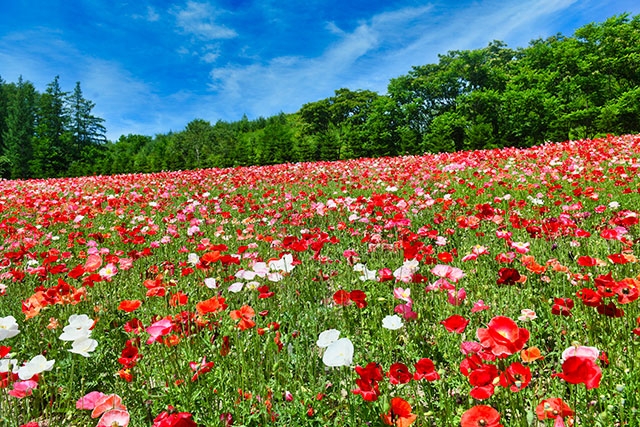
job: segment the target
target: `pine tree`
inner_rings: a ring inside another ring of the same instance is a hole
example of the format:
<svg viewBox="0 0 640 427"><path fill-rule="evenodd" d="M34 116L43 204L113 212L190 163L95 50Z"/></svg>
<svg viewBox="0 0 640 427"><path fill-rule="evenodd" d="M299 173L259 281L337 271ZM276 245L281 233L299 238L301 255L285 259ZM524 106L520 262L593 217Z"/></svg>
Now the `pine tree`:
<svg viewBox="0 0 640 427"><path fill-rule="evenodd" d="M93 102L84 98L82 92L79 81L77 82L73 92L67 97L67 104L70 118L69 129L71 136L71 142L68 147L69 151L64 153L71 162L82 162L85 158L88 147L106 142L106 129L103 125L104 119L97 117L92 114L92 109L96 106Z"/></svg>
<svg viewBox="0 0 640 427"><path fill-rule="evenodd" d="M67 129L70 120L65 104L66 93L61 90L59 84L59 75L47 87L46 92L39 97L37 123L35 130L35 137L33 141L33 147L32 172L34 177L48 177L64 175L68 166L64 153L69 151L70 134Z"/></svg>
<svg viewBox="0 0 640 427"><path fill-rule="evenodd" d="M36 114L36 104L38 95L32 83L28 81L24 82L21 75L16 86L16 91L9 100L7 110L6 128L3 137L6 148L7 157L10 163L9 168L11 178L27 178L31 176L30 166L32 158L32 141L34 133Z"/></svg>

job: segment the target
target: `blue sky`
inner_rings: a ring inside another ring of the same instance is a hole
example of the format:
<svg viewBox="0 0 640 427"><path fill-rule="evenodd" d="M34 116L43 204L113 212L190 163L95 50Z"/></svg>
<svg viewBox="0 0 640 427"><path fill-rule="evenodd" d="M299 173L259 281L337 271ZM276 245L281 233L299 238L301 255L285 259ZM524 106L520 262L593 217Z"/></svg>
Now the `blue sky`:
<svg viewBox="0 0 640 427"><path fill-rule="evenodd" d="M339 88L367 89L385 93L389 79L408 73L411 66L437 62L437 55L452 50L481 48L493 40L501 40L513 48L526 46L530 40L560 33L570 36L574 30L590 22L599 22L622 12L640 14L640 3L635 0L504 0L446 1L310 0L300 1L204 0L158 1L136 0L12 0L3 2L0 18L0 75L5 81L16 82L21 74L42 92L57 74L63 90L72 91L76 81L80 81L84 96L95 103L94 113L105 119L109 140L117 140L121 134L135 133L149 135L181 130L193 119L237 121L245 114L251 119L296 111L305 103L329 97Z"/></svg>

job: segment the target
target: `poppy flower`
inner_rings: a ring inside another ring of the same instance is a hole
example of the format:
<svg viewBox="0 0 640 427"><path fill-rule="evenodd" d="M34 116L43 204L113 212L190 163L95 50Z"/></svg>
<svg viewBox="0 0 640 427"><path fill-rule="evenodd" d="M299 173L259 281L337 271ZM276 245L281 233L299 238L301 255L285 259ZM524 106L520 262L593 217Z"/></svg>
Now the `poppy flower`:
<svg viewBox="0 0 640 427"><path fill-rule="evenodd" d="M127 312L132 312L139 308L141 306L142 302L139 300L124 300L119 303L118 310L119 310Z"/></svg>
<svg viewBox="0 0 640 427"><path fill-rule="evenodd" d="M416 362L414 366L416 370L414 374L413 379L417 381L422 379L426 379L428 381L434 381L440 379L440 376L436 370L434 364L432 360L428 358L423 358Z"/></svg>
<svg viewBox="0 0 640 427"><path fill-rule="evenodd" d="M517 362L513 362L500 376L500 385L503 387L509 387L512 392L518 392L524 388L527 387L531 380L532 376L531 372L529 368Z"/></svg>
<svg viewBox="0 0 640 427"><path fill-rule="evenodd" d="M380 415L384 424L399 427L407 427L414 423L417 417L417 415L411 413L412 409L411 405L406 401L398 396L391 399L389 412Z"/></svg>
<svg viewBox="0 0 640 427"><path fill-rule="evenodd" d="M445 328L448 332L453 333L453 332L458 333L463 333L467 326L469 322L469 320L460 315L453 315L440 322Z"/></svg>
<svg viewBox="0 0 640 427"><path fill-rule="evenodd" d="M96 427L124 427L128 426L130 420L130 416L128 411L120 409L113 409L104 413L100 419Z"/></svg>
<svg viewBox="0 0 640 427"><path fill-rule="evenodd" d="M552 314L557 315L561 315L567 317L571 316L571 310L574 306L574 301L570 298L554 298L554 303L551 310Z"/></svg>
<svg viewBox="0 0 640 427"><path fill-rule="evenodd" d="M557 377L562 379L571 384L585 384L587 389L598 388L599 386L602 375L602 371L595 361L588 357L570 356L562 363L562 372L553 374L552 377Z"/></svg>
<svg viewBox="0 0 640 427"><path fill-rule="evenodd" d="M353 360L354 347L351 341L347 338L341 338L328 345L322 359L324 364L330 367L349 366Z"/></svg>
<svg viewBox="0 0 640 427"><path fill-rule="evenodd" d="M462 415L461 422L461 427L503 427L503 425L499 423L500 419L500 414L492 407L484 405L478 405L469 409Z"/></svg>
<svg viewBox="0 0 640 427"><path fill-rule="evenodd" d="M544 359L544 356L541 355L541 352L539 348L535 347L530 347L526 349L525 349L520 352L520 356L523 362L528 363L541 359Z"/></svg>
<svg viewBox="0 0 640 427"><path fill-rule="evenodd" d="M528 330L524 328L518 328L517 324L510 318L503 316L495 316L489 323L487 328L477 328L476 335L482 346L498 357L509 356L523 349L525 343L529 340L530 334Z"/></svg>
<svg viewBox="0 0 640 427"><path fill-rule="evenodd" d="M496 382L495 380L499 377L499 371L495 365L487 364L481 364L480 366L472 370L468 377L469 378L469 382L473 387L470 392L470 396L478 400L485 400L491 397L494 393Z"/></svg>
<svg viewBox="0 0 640 427"><path fill-rule="evenodd" d="M521 280L521 276L519 272L515 269L511 268L501 268L498 273L497 284L512 285L516 283Z"/></svg>
<svg viewBox="0 0 640 427"><path fill-rule="evenodd" d="M390 383L395 385L408 383L411 379L412 375L409 371L407 365L397 362L399 363L393 363L390 367L389 371L386 376L389 377Z"/></svg>
<svg viewBox="0 0 640 427"><path fill-rule="evenodd" d="M224 310L227 308L227 304L225 304L225 298L221 297L214 296L214 297L208 299L197 303L195 308L200 315L204 315L210 313L216 313Z"/></svg>
<svg viewBox="0 0 640 427"><path fill-rule="evenodd" d="M126 412L126 407L122 403L122 399L116 394L111 394L107 395L104 395L97 400L91 414L91 418L96 418L100 416L104 413L111 410L116 409L125 410Z"/></svg>
<svg viewBox="0 0 640 427"><path fill-rule="evenodd" d="M536 414L539 420L554 419L555 421L554 426L559 427L564 427L564 423L563 418L574 415L574 411L560 398L550 398L542 401L540 403L536 408Z"/></svg>
<svg viewBox="0 0 640 427"><path fill-rule="evenodd" d="M237 327L241 330L245 330L253 327L257 324L252 320L255 316L255 312L253 308L249 306L245 305L238 310L234 310L230 312L231 319L235 320L239 320Z"/></svg>

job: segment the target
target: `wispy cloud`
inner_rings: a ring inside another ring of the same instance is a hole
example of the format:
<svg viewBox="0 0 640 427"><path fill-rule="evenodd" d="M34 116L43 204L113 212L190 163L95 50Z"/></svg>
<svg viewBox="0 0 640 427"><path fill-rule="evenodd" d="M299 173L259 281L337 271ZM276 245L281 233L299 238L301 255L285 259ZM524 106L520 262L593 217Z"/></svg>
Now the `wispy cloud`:
<svg viewBox="0 0 640 427"><path fill-rule="evenodd" d="M181 33L192 35L198 39L207 41L212 40L233 38L237 36L236 31L223 25L216 23L216 19L219 15L221 11L215 9L210 3L200 3L192 1L188 1L185 7L180 8L178 7L171 9L171 13L175 16L178 29Z"/></svg>

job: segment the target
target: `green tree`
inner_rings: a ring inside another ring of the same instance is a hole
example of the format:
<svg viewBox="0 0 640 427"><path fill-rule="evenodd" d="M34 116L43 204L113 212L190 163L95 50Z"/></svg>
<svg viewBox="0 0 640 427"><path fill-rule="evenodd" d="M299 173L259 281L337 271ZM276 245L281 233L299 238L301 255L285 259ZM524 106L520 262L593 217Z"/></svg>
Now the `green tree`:
<svg viewBox="0 0 640 427"><path fill-rule="evenodd" d="M34 177L51 177L64 175L69 165L64 155L71 137L68 131L69 116L64 104L67 93L62 91L59 85L59 76L56 76L52 82L48 85L46 90L39 98L37 114L37 124L35 128L35 136L33 140L33 157L31 163L31 172Z"/></svg>
<svg viewBox="0 0 640 427"><path fill-rule="evenodd" d="M70 142L67 146L63 154L70 162L77 161L81 161L87 159L88 147L95 145L106 143L106 129L103 124L105 119L92 115L92 111L95 106L93 102L84 98L79 82L77 82L73 91L66 99L70 118L69 125L69 130L71 135Z"/></svg>
<svg viewBox="0 0 640 427"><path fill-rule="evenodd" d="M32 83L28 81L24 81L20 75L15 92L9 100L7 108L6 130L3 135L4 142L6 146L6 156L10 162L9 169L11 178L29 178L31 174L30 166L33 154L32 149L32 141L34 133L36 120L36 108L38 95Z"/></svg>

